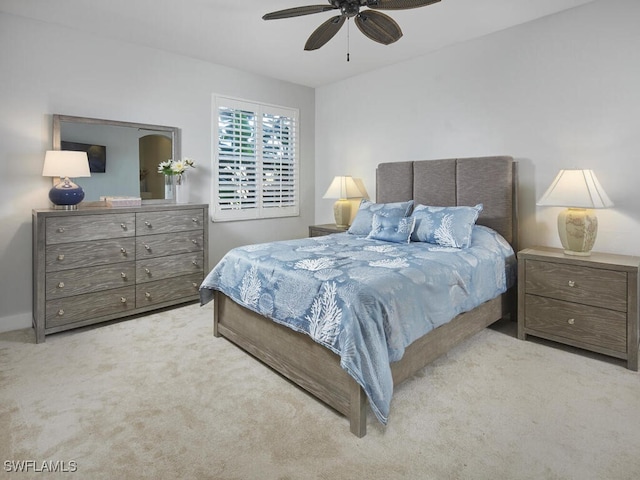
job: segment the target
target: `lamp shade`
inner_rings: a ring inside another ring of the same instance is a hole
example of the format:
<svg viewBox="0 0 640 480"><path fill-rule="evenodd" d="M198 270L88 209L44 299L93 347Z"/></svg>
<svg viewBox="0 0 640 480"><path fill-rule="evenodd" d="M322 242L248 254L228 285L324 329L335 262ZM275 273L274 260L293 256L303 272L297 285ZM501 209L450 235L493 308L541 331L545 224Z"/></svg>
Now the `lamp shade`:
<svg viewBox="0 0 640 480"><path fill-rule="evenodd" d="M342 199L363 197L363 195L353 178L350 176L336 176L323 196L326 199Z"/></svg>
<svg viewBox="0 0 640 480"><path fill-rule="evenodd" d="M536 204L540 206L556 206L593 209L596 208L605 208L613 206L613 202L609 198L592 170L568 169L559 172L549 187Z"/></svg>
<svg viewBox="0 0 640 480"><path fill-rule="evenodd" d="M87 153L78 151L61 151L51 150L46 152L42 175L53 177L69 177L73 178L82 177L90 177L90 171Z"/></svg>

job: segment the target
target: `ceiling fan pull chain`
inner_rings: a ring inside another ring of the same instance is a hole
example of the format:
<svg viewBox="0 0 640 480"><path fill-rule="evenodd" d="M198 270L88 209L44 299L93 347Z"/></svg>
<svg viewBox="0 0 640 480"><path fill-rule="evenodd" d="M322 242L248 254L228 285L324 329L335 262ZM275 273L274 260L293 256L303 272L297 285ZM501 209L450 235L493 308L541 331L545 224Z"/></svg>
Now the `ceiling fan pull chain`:
<svg viewBox="0 0 640 480"><path fill-rule="evenodd" d="M347 22L347 62L351 61L350 60L350 22Z"/></svg>

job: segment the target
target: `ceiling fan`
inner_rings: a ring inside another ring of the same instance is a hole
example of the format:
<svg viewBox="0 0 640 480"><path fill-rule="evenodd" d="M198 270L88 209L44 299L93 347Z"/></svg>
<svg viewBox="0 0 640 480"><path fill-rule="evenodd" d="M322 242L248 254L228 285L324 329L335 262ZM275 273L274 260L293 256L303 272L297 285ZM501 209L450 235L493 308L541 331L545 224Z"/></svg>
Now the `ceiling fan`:
<svg viewBox="0 0 640 480"><path fill-rule="evenodd" d="M391 44L401 38L403 34L399 26L391 17L375 10L392 10L411 9L431 5L441 0L328 0L329 5L314 5L291 8L265 14L262 18L266 20L280 19L324 12L334 10L340 10L340 14L329 19L317 28L308 39L305 45L305 50L315 50L326 44L340 29L347 19L353 18L360 31L370 39L385 45ZM361 7L369 7L361 11Z"/></svg>

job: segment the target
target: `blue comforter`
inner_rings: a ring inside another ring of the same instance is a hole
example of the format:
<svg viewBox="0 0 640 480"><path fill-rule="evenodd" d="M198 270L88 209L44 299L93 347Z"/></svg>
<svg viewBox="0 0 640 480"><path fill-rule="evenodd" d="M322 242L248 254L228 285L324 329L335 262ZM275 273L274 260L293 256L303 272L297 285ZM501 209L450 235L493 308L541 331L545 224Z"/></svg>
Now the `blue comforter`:
<svg viewBox="0 0 640 480"><path fill-rule="evenodd" d="M446 248L431 244L414 242L407 244L390 243L344 233L325 236L252 245L231 250L206 277L200 289L201 304L205 304L213 298L213 290L221 291L237 303L288 327L308 335L340 356L341 366L362 386L379 421L386 425L393 389L390 363L401 359L406 347L424 334L506 291L514 282L516 271L515 255L509 244L495 231L483 226L474 226L471 247L464 249Z"/></svg>

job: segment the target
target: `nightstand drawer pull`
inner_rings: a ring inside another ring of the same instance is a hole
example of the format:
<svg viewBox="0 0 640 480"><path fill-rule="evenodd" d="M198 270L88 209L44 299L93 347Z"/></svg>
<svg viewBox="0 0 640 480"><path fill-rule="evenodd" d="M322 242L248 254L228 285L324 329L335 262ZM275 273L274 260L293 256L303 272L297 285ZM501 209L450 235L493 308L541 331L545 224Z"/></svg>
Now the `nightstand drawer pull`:
<svg viewBox="0 0 640 480"><path fill-rule="evenodd" d="M192 282L192 286L195 288L198 288L198 283L194 282Z"/></svg>
<svg viewBox="0 0 640 480"><path fill-rule="evenodd" d="M144 244L144 248L148 251L152 250L151 249L151 248L148 244Z"/></svg>
<svg viewBox="0 0 640 480"><path fill-rule="evenodd" d="M151 275L151 272L149 268L145 268L145 272L147 275Z"/></svg>
<svg viewBox="0 0 640 480"><path fill-rule="evenodd" d="M65 310L62 309L58 310L57 315L59 316L63 316L65 312L63 311Z"/></svg>
<svg viewBox="0 0 640 480"><path fill-rule="evenodd" d="M120 301L121 301L122 304L127 303L127 299L125 297L121 297Z"/></svg>
<svg viewBox="0 0 640 480"><path fill-rule="evenodd" d="M60 283L56 286L61 289L64 288L65 285L64 282L58 282Z"/></svg>
<svg viewBox="0 0 640 480"><path fill-rule="evenodd" d="M573 325L575 324L575 319L573 318L571 318L567 320L568 324Z"/></svg>
<svg viewBox="0 0 640 480"><path fill-rule="evenodd" d="M575 287L575 282L571 280L569 280L568 283L569 287Z"/></svg>
<svg viewBox="0 0 640 480"><path fill-rule="evenodd" d="M149 221L145 221L144 223L148 228L152 228L152 226L150 222Z"/></svg>
<svg viewBox="0 0 640 480"><path fill-rule="evenodd" d="M150 292L145 292L145 298L150 299L152 295L151 294Z"/></svg>
<svg viewBox="0 0 640 480"><path fill-rule="evenodd" d="M125 223L121 223L120 225L122 229L123 230L127 230L127 227Z"/></svg>
<svg viewBox="0 0 640 480"><path fill-rule="evenodd" d="M126 279L127 279L127 274L125 272L121 272L121 278Z"/></svg>
<svg viewBox="0 0 640 480"><path fill-rule="evenodd" d="M57 260L59 261L63 261L65 257L65 255L64 254L60 254L59 256L58 254Z"/></svg>
<svg viewBox="0 0 640 480"><path fill-rule="evenodd" d="M123 246L120 250L123 255L125 256L127 255L127 251Z"/></svg>

